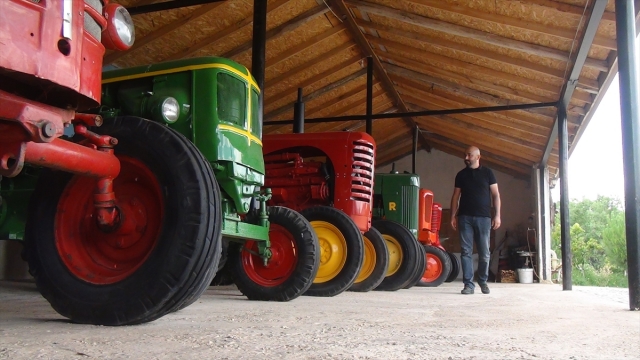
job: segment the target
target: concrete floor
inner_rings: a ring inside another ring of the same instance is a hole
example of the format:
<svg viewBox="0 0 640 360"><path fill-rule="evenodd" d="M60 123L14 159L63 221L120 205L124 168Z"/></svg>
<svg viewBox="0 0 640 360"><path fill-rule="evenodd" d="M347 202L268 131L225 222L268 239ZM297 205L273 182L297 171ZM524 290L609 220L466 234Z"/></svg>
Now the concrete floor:
<svg viewBox="0 0 640 360"><path fill-rule="evenodd" d="M0 359L85 359L89 358L112 359L254 359L258 358L275 359L638 359L640 355L640 311L628 311L628 291L624 289L574 287L573 291L563 291L560 285L534 284L491 284L491 294L460 295L461 283L449 283L436 288L415 288L394 292L344 293L332 298L301 297L289 303L248 302L234 287L211 287L194 305L148 324L124 327L107 327L72 324L54 312L30 282L0 282Z"/></svg>

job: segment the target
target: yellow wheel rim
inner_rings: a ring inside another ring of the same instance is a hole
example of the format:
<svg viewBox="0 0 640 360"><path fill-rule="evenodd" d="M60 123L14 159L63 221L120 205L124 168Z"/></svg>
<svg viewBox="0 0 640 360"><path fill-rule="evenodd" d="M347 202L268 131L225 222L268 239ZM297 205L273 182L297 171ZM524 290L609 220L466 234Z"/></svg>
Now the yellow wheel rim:
<svg viewBox="0 0 640 360"><path fill-rule="evenodd" d="M402 263L403 259L403 252L399 242L393 237L388 235L383 234L383 237L387 243L388 250L389 254L389 264L386 276L390 276L396 273L400 267Z"/></svg>
<svg viewBox="0 0 640 360"><path fill-rule="evenodd" d="M315 279L312 283L323 283L331 280L337 276L342 270L346 262L347 254L347 243L345 237L337 227L325 221L310 221L311 224L318 237L320 248L320 265Z"/></svg>
<svg viewBox="0 0 640 360"><path fill-rule="evenodd" d="M374 247L371 241L367 237L363 235L364 250L364 254L363 263L361 269L357 278L356 277L355 283L359 283L363 281L369 277L373 272L375 268L376 264L376 252Z"/></svg>

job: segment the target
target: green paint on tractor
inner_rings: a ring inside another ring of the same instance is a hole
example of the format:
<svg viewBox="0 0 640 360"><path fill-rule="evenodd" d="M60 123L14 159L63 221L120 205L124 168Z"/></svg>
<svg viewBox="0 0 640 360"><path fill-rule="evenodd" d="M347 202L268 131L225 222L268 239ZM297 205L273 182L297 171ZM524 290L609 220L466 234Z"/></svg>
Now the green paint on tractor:
<svg viewBox="0 0 640 360"><path fill-rule="evenodd" d="M420 187L420 179L418 175L410 174L391 173L389 174L375 174L374 189L374 199L373 218L380 218L395 221L406 226L414 235L417 239L418 231L419 195Z"/></svg>
<svg viewBox="0 0 640 360"><path fill-rule="evenodd" d="M262 131L258 116L258 95L260 90L246 67L227 59L216 57L206 57L174 61L107 72L103 73L102 104L100 114L105 117L122 116L137 116L164 123L181 133L195 144L211 165L224 196L224 203L222 207L224 212L223 235L228 236L268 240L268 228L246 229L251 224L240 224L241 216L250 210L252 202L264 184L265 169L262 151ZM163 113L163 106L168 100L175 109L170 119Z"/></svg>

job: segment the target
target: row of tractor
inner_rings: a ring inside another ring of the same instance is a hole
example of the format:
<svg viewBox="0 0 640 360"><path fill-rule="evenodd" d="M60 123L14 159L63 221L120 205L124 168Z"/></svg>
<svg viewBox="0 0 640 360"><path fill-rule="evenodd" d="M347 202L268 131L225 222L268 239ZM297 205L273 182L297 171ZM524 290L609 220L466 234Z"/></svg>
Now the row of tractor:
<svg viewBox="0 0 640 360"><path fill-rule="evenodd" d="M351 132L262 136L258 101L261 91L246 67L224 58L195 58L99 73L104 47L125 51L134 41L132 20L122 6L99 1L52 1L36 3L0 1L0 13L8 20L0 22L0 34L10 34L11 41L0 41L0 238L23 240L25 258L39 290L57 312L75 322L108 325L136 324L151 321L195 302L218 274L227 274L246 297L252 300L289 301L301 295L334 296L344 291L397 290L417 285L434 286L454 279L460 270L456 258L445 252L438 240L441 207L433 202L433 194L419 187L419 177L409 174L375 174L375 142L369 134Z"/></svg>

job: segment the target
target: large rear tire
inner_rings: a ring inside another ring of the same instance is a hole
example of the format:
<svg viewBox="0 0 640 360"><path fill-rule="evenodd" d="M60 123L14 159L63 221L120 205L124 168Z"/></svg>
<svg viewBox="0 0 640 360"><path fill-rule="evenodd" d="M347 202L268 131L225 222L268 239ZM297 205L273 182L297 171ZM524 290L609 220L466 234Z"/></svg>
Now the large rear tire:
<svg viewBox="0 0 640 360"><path fill-rule="evenodd" d="M413 235L406 227L399 223L387 220L378 220L373 222L373 226L382 234L386 241L389 253L389 267L385 278L374 290L395 291L404 288L409 284L415 274L418 261L416 247L415 245L416 241Z"/></svg>
<svg viewBox="0 0 640 360"><path fill-rule="evenodd" d="M416 286L421 279L426 270L427 266L426 254L424 248L421 243L416 240L415 242L418 262L417 263L416 270L414 276L410 282L405 288L406 289Z"/></svg>
<svg viewBox="0 0 640 360"><path fill-rule="evenodd" d="M451 260L452 268L451 266L451 271L445 282L453 282L458 277L461 267L461 262L459 258L452 253L451 252L447 252Z"/></svg>
<svg viewBox="0 0 640 360"><path fill-rule="evenodd" d="M364 247L362 235L357 226L350 217L340 210L329 206L313 206L300 212L311 224L318 237L320 248L320 266L312 285L305 294L311 296L329 297L337 295L350 288L356 279L362 266L364 254Z"/></svg>
<svg viewBox="0 0 640 360"><path fill-rule="evenodd" d="M448 254L443 250L437 247L428 245L423 245L426 253L427 265L427 269L419 282L419 286L428 287L436 287L442 284L448 277L451 271L451 260Z"/></svg>
<svg viewBox="0 0 640 360"><path fill-rule="evenodd" d="M267 208L270 223L269 234L272 256L265 267L262 257L257 255L258 249L256 241L250 240L243 243L230 243L227 263L233 274L233 279L239 290L250 300L275 301L288 301L296 298L307 291L316 275L319 265L320 251L317 237L310 223L300 214L288 208L275 206Z"/></svg>
<svg viewBox="0 0 640 360"><path fill-rule="evenodd" d="M373 290L383 281L386 276L389 262L389 256L386 241L379 231L372 227L363 235L364 247L364 258L360 273L353 284L348 291L365 292Z"/></svg>
<svg viewBox="0 0 640 360"><path fill-rule="evenodd" d="M119 139L115 152L121 163L121 172L112 184L121 218L129 221L128 231L123 227L112 232L104 232L96 225L93 195L96 179L54 171L44 171L31 200L25 235L27 260L39 290L57 312L75 322L102 325L126 325L148 322L191 303L199 297L213 278L220 256L221 215L219 210L220 192L209 164L194 145L177 132L160 124L134 117L106 119L103 126L93 130Z"/></svg>

